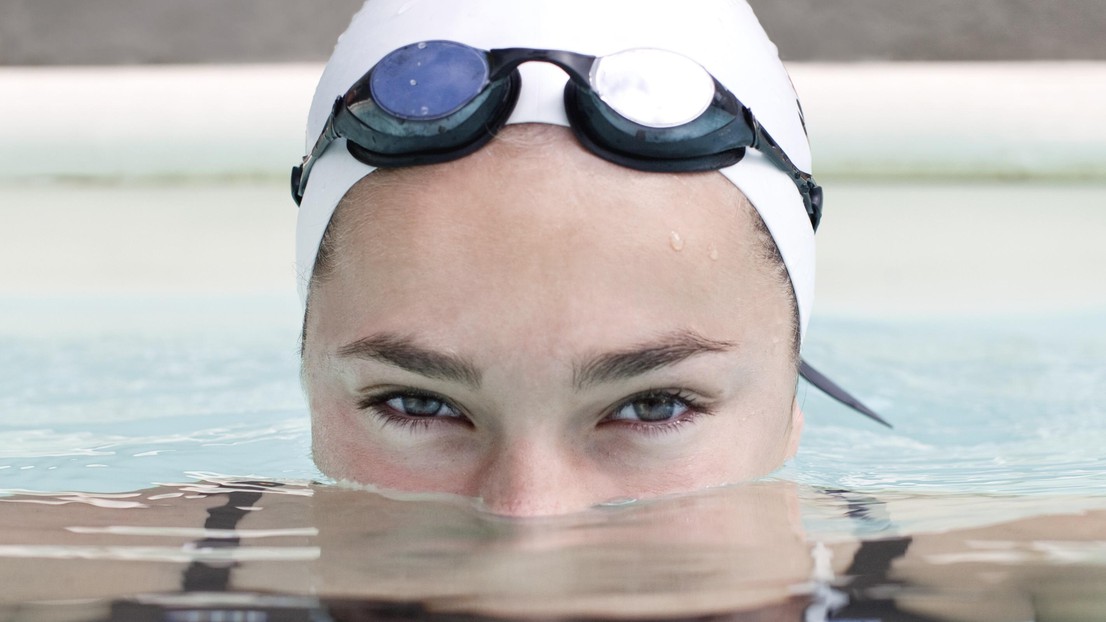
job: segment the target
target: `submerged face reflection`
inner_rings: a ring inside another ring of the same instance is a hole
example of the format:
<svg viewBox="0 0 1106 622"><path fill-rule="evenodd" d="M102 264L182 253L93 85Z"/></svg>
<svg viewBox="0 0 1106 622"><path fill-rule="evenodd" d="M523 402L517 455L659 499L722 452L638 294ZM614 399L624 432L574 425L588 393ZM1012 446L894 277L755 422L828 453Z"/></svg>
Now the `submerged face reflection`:
<svg viewBox="0 0 1106 622"><path fill-rule="evenodd" d="M789 285L753 209L731 183L717 173L669 175L633 171L604 162L580 148L566 129L517 125L478 153L449 164L373 173L352 189L337 211L328 234L326 257L312 285L305 331L304 377L313 419L313 453L326 475L393 490L452 493L481 498L490 511L522 515L562 513L617 499L650 497L748 480L771 472L796 450L802 417L794 403L796 381L795 320Z"/></svg>

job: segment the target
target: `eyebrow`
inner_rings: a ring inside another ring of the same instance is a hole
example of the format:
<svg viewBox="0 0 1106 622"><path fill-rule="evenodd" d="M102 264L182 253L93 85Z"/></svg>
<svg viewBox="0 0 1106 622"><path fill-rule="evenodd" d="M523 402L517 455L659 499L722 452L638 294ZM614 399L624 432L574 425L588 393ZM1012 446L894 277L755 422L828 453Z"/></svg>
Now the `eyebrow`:
<svg viewBox="0 0 1106 622"><path fill-rule="evenodd" d="M377 334L351 343L338 350L338 355L344 358L353 358L378 361L390 365L430 378L463 384L474 389L479 388L481 381L481 373L471 361L456 355L435 351L420 345L412 338L391 334Z"/></svg>
<svg viewBox="0 0 1106 622"><path fill-rule="evenodd" d="M691 331L682 331L624 350L600 354L574 366L573 384L576 391L582 391L595 385L624 380L676 364L698 355L730 351L737 346L733 343L709 339ZM413 338L386 333L371 336L346 345L338 350L338 355L344 358L371 360L394 366L425 377L454 382L476 389L481 386L482 372L470 360L452 354L440 352L419 345Z"/></svg>
<svg viewBox="0 0 1106 622"><path fill-rule="evenodd" d="M735 348L736 344L729 342L709 339L691 331L680 331L626 350L599 355L574 368L574 386L578 392L595 385L627 379L673 365L702 354L726 352Z"/></svg>

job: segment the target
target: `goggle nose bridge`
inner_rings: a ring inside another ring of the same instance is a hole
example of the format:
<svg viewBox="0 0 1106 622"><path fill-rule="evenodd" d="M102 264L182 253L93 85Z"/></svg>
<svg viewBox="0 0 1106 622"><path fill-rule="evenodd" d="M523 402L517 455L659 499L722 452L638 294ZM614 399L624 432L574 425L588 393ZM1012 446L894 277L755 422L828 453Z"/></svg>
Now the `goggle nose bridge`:
<svg viewBox="0 0 1106 622"><path fill-rule="evenodd" d="M488 53L490 64L490 77L492 81L503 79L518 69L521 65L534 62L554 65L564 71L570 80L579 84L590 86L590 74L597 57L568 51L519 48L506 48L493 50Z"/></svg>

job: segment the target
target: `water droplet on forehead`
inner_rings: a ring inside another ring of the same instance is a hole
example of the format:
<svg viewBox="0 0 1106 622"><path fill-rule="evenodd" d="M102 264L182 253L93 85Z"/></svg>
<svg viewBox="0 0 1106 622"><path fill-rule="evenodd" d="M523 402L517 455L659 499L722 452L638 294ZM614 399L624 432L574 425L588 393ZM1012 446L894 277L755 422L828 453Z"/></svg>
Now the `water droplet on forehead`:
<svg viewBox="0 0 1106 622"><path fill-rule="evenodd" d="M679 252L683 250L685 246L685 242L678 232L673 231L670 236L670 243L671 247L674 251Z"/></svg>
<svg viewBox="0 0 1106 622"><path fill-rule="evenodd" d="M711 260L715 261L719 260L720 254L717 248L712 245L709 250L709 256Z"/></svg>

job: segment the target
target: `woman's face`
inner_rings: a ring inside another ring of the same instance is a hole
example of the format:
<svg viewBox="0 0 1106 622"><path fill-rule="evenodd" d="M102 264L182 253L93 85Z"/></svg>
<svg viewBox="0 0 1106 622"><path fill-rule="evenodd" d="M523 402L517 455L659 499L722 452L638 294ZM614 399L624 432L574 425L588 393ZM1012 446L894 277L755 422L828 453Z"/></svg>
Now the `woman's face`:
<svg viewBox="0 0 1106 622"><path fill-rule="evenodd" d="M563 128L519 126L475 154L452 163L370 175L351 191L334 220L332 268L313 286L305 335L304 379L313 416L313 457L326 475L392 490L451 493L481 498L488 510L514 516L564 513L615 500L643 498L748 480L775 470L796 448L802 419L795 402L794 318L786 282L770 259L752 209L731 183L717 173L670 175L634 171L606 163L584 151Z"/></svg>

